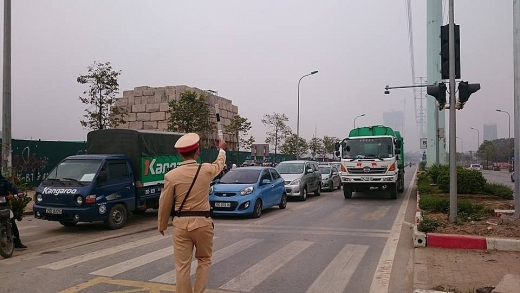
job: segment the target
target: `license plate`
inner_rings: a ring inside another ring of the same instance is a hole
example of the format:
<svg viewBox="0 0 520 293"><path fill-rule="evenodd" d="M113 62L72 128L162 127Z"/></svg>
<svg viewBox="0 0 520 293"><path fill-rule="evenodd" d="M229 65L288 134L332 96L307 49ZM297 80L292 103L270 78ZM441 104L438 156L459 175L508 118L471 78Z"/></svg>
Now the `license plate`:
<svg viewBox="0 0 520 293"><path fill-rule="evenodd" d="M372 177L362 177L360 178L364 181L371 181Z"/></svg>
<svg viewBox="0 0 520 293"><path fill-rule="evenodd" d="M223 207L227 208L231 207L231 203L223 202L215 202L215 207Z"/></svg>
<svg viewBox="0 0 520 293"><path fill-rule="evenodd" d="M56 208L46 208L46 213L49 214L62 214L62 209Z"/></svg>

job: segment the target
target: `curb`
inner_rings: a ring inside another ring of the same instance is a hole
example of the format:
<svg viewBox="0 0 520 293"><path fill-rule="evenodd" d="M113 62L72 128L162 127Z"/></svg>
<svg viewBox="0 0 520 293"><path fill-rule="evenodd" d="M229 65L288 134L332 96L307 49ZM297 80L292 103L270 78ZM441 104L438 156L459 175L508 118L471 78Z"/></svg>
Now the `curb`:
<svg viewBox="0 0 520 293"><path fill-rule="evenodd" d="M454 234L428 233L420 232L417 227L423 219L421 210L419 206L420 195L417 191L417 204L414 227L413 240L415 248L420 247L452 248L465 249L495 250L498 251L520 251L520 239L512 238L499 238L479 236L474 236ZM499 212L505 213L509 211L496 211Z"/></svg>

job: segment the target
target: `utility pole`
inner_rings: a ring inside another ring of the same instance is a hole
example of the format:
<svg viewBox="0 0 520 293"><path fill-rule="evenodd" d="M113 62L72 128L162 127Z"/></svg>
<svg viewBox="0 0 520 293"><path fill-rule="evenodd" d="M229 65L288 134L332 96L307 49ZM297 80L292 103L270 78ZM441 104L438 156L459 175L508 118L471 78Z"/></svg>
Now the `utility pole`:
<svg viewBox="0 0 520 293"><path fill-rule="evenodd" d="M454 0L449 0L449 76L450 98L449 102L450 106L449 112L449 147L450 187L450 208L449 219L452 223L456 222L457 216L457 177L456 154L456 110L455 106L456 102L455 91L455 36L454 13Z"/></svg>
<svg viewBox="0 0 520 293"><path fill-rule="evenodd" d="M441 59L439 55L441 48L441 43L439 38L440 34L440 28L442 24L442 1L434 0L427 0L427 84L434 84L441 81L440 66ZM427 100L427 138L428 142L427 153L427 166L438 165L446 161L440 158L442 152L445 152L443 143L441 152L441 145L441 139L444 135L443 133L445 116L444 113L439 111L435 99L430 96Z"/></svg>
<svg viewBox="0 0 520 293"><path fill-rule="evenodd" d="M514 126L514 168L515 172L514 193L514 201L515 209L514 216L519 219L520 215L520 187L519 172L520 164L518 159L520 156L520 88L520 4L519 0L513 0L513 11L514 55Z"/></svg>
<svg viewBox="0 0 520 293"><path fill-rule="evenodd" d="M2 132L2 170L5 174L12 165L11 154L12 150L11 145L11 0L4 0L4 24L3 69L3 101Z"/></svg>

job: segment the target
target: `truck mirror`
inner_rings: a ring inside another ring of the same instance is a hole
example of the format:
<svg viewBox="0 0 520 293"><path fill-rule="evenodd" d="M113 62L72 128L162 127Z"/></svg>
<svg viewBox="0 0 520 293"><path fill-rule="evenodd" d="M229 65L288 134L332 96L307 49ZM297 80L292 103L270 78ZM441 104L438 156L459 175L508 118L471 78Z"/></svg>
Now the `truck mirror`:
<svg viewBox="0 0 520 293"><path fill-rule="evenodd" d="M334 146L336 151L339 151L340 143L339 142L335 142Z"/></svg>
<svg viewBox="0 0 520 293"><path fill-rule="evenodd" d="M339 151L335 151L335 156L338 157L340 156L340 152Z"/></svg>
<svg viewBox="0 0 520 293"><path fill-rule="evenodd" d="M99 175L98 176L99 182L102 183L107 181L108 180L106 171L100 171Z"/></svg>
<svg viewBox="0 0 520 293"><path fill-rule="evenodd" d="M346 149L347 152L350 152L351 151L351 147L349 146L347 146Z"/></svg>
<svg viewBox="0 0 520 293"><path fill-rule="evenodd" d="M397 149L400 149L402 145L401 142L401 140L396 140L396 143L395 144Z"/></svg>

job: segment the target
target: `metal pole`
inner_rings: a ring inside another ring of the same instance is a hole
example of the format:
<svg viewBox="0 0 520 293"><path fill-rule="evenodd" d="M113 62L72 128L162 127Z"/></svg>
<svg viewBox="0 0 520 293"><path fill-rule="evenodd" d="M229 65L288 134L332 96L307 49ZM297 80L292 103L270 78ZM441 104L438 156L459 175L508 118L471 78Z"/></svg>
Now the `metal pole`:
<svg viewBox="0 0 520 293"><path fill-rule="evenodd" d="M514 129L514 168L515 172L514 193L514 199L515 211L514 215L516 218L520 217L520 187L519 170L520 164L518 158L520 155L520 5L519 0L513 0L513 10L514 54L514 125L516 126Z"/></svg>
<svg viewBox="0 0 520 293"><path fill-rule="evenodd" d="M365 116L365 114L361 114L363 115L359 115L354 118L354 128L356 128L356 120L357 118Z"/></svg>
<svg viewBox="0 0 520 293"><path fill-rule="evenodd" d="M456 154L456 111L455 106L456 102L455 91L455 47L454 4L454 0L449 0L449 56L450 98L449 121L449 144L450 188L450 210L449 219L451 223L456 222L457 216L457 177Z"/></svg>
<svg viewBox="0 0 520 293"><path fill-rule="evenodd" d="M427 0L427 84L433 84L441 81L441 77L440 70L441 66L439 53L441 49L440 34L440 28L442 24L442 1L436 0ZM439 136L440 123L444 118L444 113L440 114L437 105L435 98L429 96L427 99L427 103L426 107L427 111L427 115L426 119L427 123L427 136L428 144L426 152L427 152L427 167L431 166L435 164L439 165L440 161L440 134Z"/></svg>
<svg viewBox="0 0 520 293"><path fill-rule="evenodd" d="M297 129L296 148L296 156L298 160L299 158L299 151L298 153L299 145L299 137L300 137L299 133L300 107L300 83L301 81L304 77L312 75L318 72L319 71L312 71L312 72L301 77L298 82L298 90L297 109Z"/></svg>
<svg viewBox="0 0 520 293"><path fill-rule="evenodd" d="M5 174L12 165L11 154L12 151L11 146L11 72L11 0L4 0L4 29L3 64L3 112L2 121L3 125L2 130L2 170Z"/></svg>

